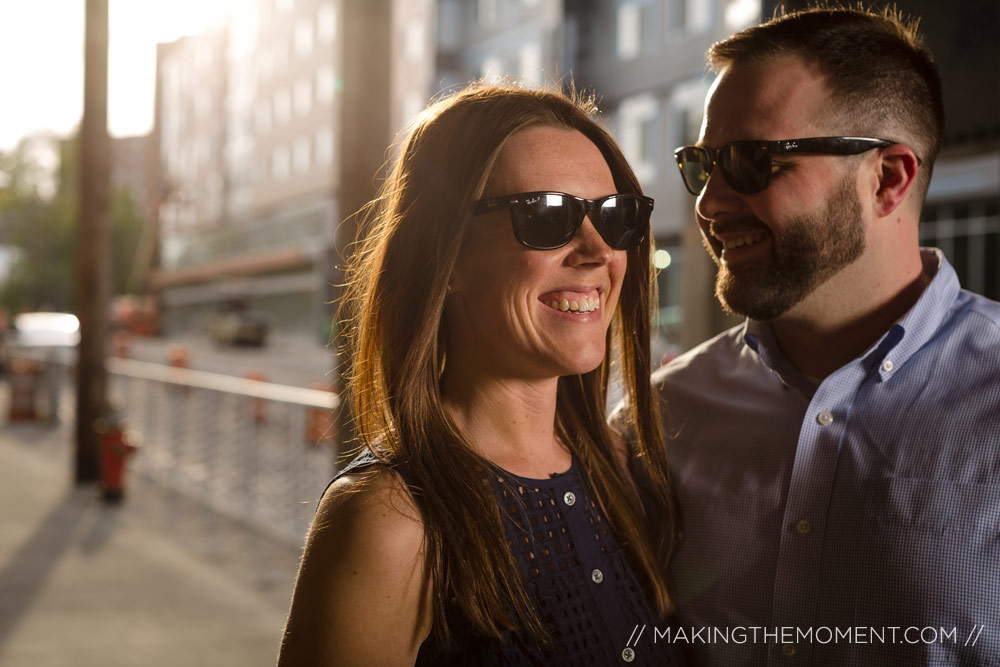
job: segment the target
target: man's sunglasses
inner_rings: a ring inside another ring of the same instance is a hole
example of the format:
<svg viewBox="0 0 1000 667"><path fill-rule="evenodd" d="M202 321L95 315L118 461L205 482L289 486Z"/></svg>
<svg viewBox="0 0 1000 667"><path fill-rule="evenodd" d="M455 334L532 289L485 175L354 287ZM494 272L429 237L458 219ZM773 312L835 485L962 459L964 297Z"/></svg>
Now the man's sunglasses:
<svg viewBox="0 0 1000 667"><path fill-rule="evenodd" d="M594 227L607 245L614 249L625 250L639 245L647 234L654 199L636 194L617 194L591 200L559 192L546 192L542 191L510 195L477 201L473 212L477 215L509 208L515 238L519 243L531 249L548 250L565 246L575 237L588 214Z"/></svg>
<svg viewBox="0 0 1000 667"><path fill-rule="evenodd" d="M786 153L844 155L856 155L873 149L886 147L898 143L890 140L858 137L822 137L776 141L735 141L715 149L693 146L679 147L674 153L684 183L688 191L695 196L701 194L716 165L720 167L723 177L732 189L741 194L756 194L767 188L772 179L772 155Z"/></svg>

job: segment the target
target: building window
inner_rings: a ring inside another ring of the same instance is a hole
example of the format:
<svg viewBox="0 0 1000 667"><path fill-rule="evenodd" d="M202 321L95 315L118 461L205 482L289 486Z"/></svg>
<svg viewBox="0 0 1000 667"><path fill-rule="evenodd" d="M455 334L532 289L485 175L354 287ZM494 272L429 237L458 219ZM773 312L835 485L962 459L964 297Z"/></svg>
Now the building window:
<svg viewBox="0 0 1000 667"><path fill-rule="evenodd" d="M709 31L712 26L712 11L715 3L708 3L703 0L683 0L686 4L684 9L685 15L685 31L692 33L704 33Z"/></svg>
<svg viewBox="0 0 1000 667"><path fill-rule="evenodd" d="M265 100L257 102L255 109L255 129L257 134L264 134L270 131L271 127L271 109L270 104Z"/></svg>
<svg viewBox="0 0 1000 667"><path fill-rule="evenodd" d="M258 76L258 80L267 80L272 76L274 67L274 60L272 51L266 47L260 47L257 53L256 61Z"/></svg>
<svg viewBox="0 0 1000 667"><path fill-rule="evenodd" d="M313 27L311 22L306 19L299 19L296 23L294 33L294 48L297 55L301 57L305 57L312 53L313 45Z"/></svg>
<svg viewBox="0 0 1000 667"><path fill-rule="evenodd" d="M310 112L312 104L312 90L310 81L306 80L299 80L294 87L294 105L297 116L305 116Z"/></svg>
<svg viewBox="0 0 1000 667"><path fill-rule="evenodd" d="M542 80L542 51L541 44L536 41L524 44L519 51L519 77L522 82L531 85L539 85Z"/></svg>
<svg viewBox="0 0 1000 667"><path fill-rule="evenodd" d="M498 81L505 73L502 59L498 56L487 56L482 62L480 66L480 77L486 81L493 83Z"/></svg>
<svg viewBox="0 0 1000 667"><path fill-rule="evenodd" d="M321 127L318 131L315 137L315 159L317 164L326 167L333 163L333 133L329 127Z"/></svg>
<svg viewBox="0 0 1000 667"><path fill-rule="evenodd" d="M333 100L335 89L335 74L332 66L328 65L322 65L317 69L316 76L316 102L326 104Z"/></svg>
<svg viewBox="0 0 1000 667"><path fill-rule="evenodd" d="M271 173L273 179L280 182L286 180L290 174L290 156L288 147L282 144L275 147L272 154Z"/></svg>
<svg viewBox="0 0 1000 667"><path fill-rule="evenodd" d="M622 101L617 112L618 136L624 153L631 164L637 176L644 186L653 182L658 178L657 159L660 141L659 124L659 101L652 95L647 93L631 97Z"/></svg>
<svg viewBox="0 0 1000 667"><path fill-rule="evenodd" d="M327 2L320 6L317 16L317 32L319 41L323 43L331 43L335 40L336 34L336 22L337 18L335 9L331 3Z"/></svg>
<svg viewBox="0 0 1000 667"><path fill-rule="evenodd" d="M401 109L402 119L404 126L409 124L423 109L425 105L425 97L420 93L410 89L404 96Z"/></svg>
<svg viewBox="0 0 1000 667"><path fill-rule="evenodd" d="M202 94L196 96L195 100L196 110L196 115L203 117L211 115L212 111L212 99L207 95Z"/></svg>
<svg viewBox="0 0 1000 667"><path fill-rule="evenodd" d="M287 68L289 57L289 46L287 42L279 40L273 43L272 48L274 63L273 62L274 71L280 72L285 70Z"/></svg>
<svg viewBox="0 0 1000 667"><path fill-rule="evenodd" d="M675 86L671 93L670 104L674 117L670 142L671 146L690 145L696 143L699 136L704 113L703 108L708 89L710 83L699 78Z"/></svg>
<svg viewBox="0 0 1000 667"><path fill-rule="evenodd" d="M293 167L296 174L302 174L308 171L310 166L310 145L308 139L304 138L299 138L294 142L293 149Z"/></svg>
<svg viewBox="0 0 1000 667"><path fill-rule="evenodd" d="M618 7L616 13L615 38L615 51L617 56L624 61L636 58L642 51L642 8L638 2L625 2Z"/></svg>
<svg viewBox="0 0 1000 667"><path fill-rule="evenodd" d="M483 27L490 27L495 24L497 17L497 5L496 0L476 0L476 15L479 25Z"/></svg>
<svg viewBox="0 0 1000 667"><path fill-rule="evenodd" d="M290 96L287 90L282 89L275 92L274 99L274 112L273 117L276 125L285 125L291 119L291 103Z"/></svg>
<svg viewBox="0 0 1000 667"><path fill-rule="evenodd" d="M424 25L422 21L415 19L408 22L405 28L404 35L404 55L406 59L412 62L418 62L422 60L424 56L425 46L425 36Z"/></svg>

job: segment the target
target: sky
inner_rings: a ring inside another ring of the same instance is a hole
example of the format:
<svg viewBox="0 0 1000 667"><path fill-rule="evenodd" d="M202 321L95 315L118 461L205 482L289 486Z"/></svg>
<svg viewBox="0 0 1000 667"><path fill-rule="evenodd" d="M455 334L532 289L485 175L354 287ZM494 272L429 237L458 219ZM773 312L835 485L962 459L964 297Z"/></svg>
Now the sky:
<svg viewBox="0 0 1000 667"><path fill-rule="evenodd" d="M71 133L79 123L83 106L83 56L85 0L0 0L0 140L0 151L11 150L21 137L41 131L51 131L63 136ZM109 0L109 131L116 137L144 134L152 129L155 76L155 46L157 42L169 42L185 35L196 34L222 17L227 6L250 0Z"/></svg>

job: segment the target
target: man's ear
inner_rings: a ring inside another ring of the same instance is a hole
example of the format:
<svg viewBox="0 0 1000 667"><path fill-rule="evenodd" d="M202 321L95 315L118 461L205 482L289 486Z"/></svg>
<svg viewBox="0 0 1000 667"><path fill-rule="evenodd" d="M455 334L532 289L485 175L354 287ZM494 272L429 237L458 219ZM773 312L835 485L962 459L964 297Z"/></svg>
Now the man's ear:
<svg viewBox="0 0 1000 667"><path fill-rule="evenodd" d="M900 144L894 144L879 151L878 176L878 188L875 194L875 200L874 211L879 218L889 216L905 199L913 186L917 175L919 163L916 155L910 147Z"/></svg>

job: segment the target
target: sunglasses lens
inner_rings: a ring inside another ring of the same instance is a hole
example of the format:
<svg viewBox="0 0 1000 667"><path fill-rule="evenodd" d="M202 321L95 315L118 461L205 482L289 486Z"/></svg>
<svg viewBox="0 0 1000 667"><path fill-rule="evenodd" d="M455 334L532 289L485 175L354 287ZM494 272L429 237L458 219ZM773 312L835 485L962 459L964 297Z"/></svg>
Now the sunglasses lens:
<svg viewBox="0 0 1000 667"><path fill-rule="evenodd" d="M675 152L675 157L681 172L681 176L688 191L695 195L700 194L708 180L712 170L711 158L705 150L688 146Z"/></svg>
<svg viewBox="0 0 1000 667"><path fill-rule="evenodd" d="M745 194L752 194L763 191L769 184L771 176L771 156L764 146L754 143L733 143L724 147L720 154L719 158L724 176L727 182L735 191Z"/></svg>
<svg viewBox="0 0 1000 667"><path fill-rule="evenodd" d="M602 202L594 223L595 227L603 239L611 248L623 250L638 246L644 238L648 227L652 207L649 200L630 195L610 196Z"/></svg>
<svg viewBox="0 0 1000 667"><path fill-rule="evenodd" d="M521 244L533 249L546 250L560 247L568 243L576 233L584 216L583 203L556 193L544 193L526 200L511 208L511 216L513 223L515 236Z"/></svg>

